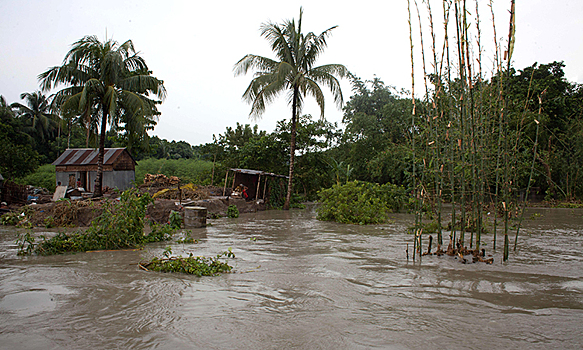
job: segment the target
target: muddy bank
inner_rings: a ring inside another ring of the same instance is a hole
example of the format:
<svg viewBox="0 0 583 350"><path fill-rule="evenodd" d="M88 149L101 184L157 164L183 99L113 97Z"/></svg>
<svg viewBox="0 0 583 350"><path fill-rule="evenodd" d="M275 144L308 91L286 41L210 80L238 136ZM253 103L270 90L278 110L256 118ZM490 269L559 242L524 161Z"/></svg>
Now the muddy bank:
<svg viewBox="0 0 583 350"><path fill-rule="evenodd" d="M90 226L91 222L100 215L103 211L102 207L107 199L98 201L86 200L52 202L28 206L27 218L31 225L37 227L65 227L69 226L82 227ZM241 199L222 197L210 197L212 198L202 200L181 202L170 199L156 199L154 203L149 205L146 213L146 217L158 223L163 223L167 222L171 211L176 211L183 212L183 206L198 206L207 208L208 218L214 218L220 216L226 216L227 210L230 205L235 205L238 209L240 213L250 213L265 210L266 207L263 201L251 201L247 202Z"/></svg>

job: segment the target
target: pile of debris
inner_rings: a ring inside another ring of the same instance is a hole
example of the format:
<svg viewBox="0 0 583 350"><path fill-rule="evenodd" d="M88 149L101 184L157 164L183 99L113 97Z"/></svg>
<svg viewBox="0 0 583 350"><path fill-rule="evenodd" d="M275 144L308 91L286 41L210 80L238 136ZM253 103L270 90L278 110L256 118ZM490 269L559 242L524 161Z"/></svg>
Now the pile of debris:
<svg viewBox="0 0 583 350"><path fill-rule="evenodd" d="M165 199L188 200L199 200L206 199L210 198L209 191L204 187L195 186L191 183L177 188L166 188L159 191L154 194L152 198L159 199Z"/></svg>
<svg viewBox="0 0 583 350"><path fill-rule="evenodd" d="M145 174L144 179L144 185L159 187L163 187L174 186L179 184L181 180L176 176L172 176L168 178L165 174L155 174L157 175L149 174Z"/></svg>

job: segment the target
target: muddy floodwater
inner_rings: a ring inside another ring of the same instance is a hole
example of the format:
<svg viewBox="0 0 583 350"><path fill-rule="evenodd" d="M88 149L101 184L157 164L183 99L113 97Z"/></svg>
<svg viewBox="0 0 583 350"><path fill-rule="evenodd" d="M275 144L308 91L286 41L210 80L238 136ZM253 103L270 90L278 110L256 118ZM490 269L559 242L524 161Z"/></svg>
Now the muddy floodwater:
<svg viewBox="0 0 583 350"><path fill-rule="evenodd" d="M18 257L15 242L19 230L0 225L0 349L401 349L579 349L583 347L583 211L568 209L532 209L528 213L516 252L511 252L509 262L501 263L501 252L493 253L495 264L462 264L450 257L423 257L421 262L406 261L405 246L413 238L405 232L413 220L409 214L394 214L392 223L379 226L356 226L316 221L314 207L305 210L271 211L242 215L237 219L212 220L212 226L192 231L199 244L171 244L174 254L215 256L231 247L237 258L230 260L235 272L214 277L204 277L146 272L139 269L137 263L162 253L167 244L150 245L139 251L100 252L48 257ZM484 241L486 250L491 253L492 235L486 235Z"/></svg>

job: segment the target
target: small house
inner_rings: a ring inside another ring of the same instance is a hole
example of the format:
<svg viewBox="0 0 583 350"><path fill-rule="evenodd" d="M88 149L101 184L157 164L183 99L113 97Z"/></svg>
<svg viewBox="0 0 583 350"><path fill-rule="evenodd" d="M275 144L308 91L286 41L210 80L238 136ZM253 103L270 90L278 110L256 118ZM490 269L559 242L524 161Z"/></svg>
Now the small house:
<svg viewBox="0 0 583 350"><path fill-rule="evenodd" d="M98 149L86 148L81 149L68 149L62 154L52 163L56 168L56 178L57 186L61 185L73 188L82 188L89 192L94 192L98 165ZM137 163L126 148L105 148L104 153L103 167L102 188L115 188L122 190L132 187L135 180L135 167Z"/></svg>

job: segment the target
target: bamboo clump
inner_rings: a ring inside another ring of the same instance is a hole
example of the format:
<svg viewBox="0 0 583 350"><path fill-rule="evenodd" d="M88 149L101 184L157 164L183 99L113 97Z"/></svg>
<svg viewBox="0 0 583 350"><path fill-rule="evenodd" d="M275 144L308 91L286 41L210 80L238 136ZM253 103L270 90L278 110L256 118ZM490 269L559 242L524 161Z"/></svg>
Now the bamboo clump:
<svg viewBox="0 0 583 350"><path fill-rule="evenodd" d="M517 190L513 186L517 179L518 146L526 122L524 118L516 129L510 130L508 111L507 83L510 75L515 36L515 0L510 1L509 33L503 58L497 34L492 0L488 4L492 17L494 56L490 77L484 73L484 46L479 1L475 0L475 6L470 11L469 0L443 0L443 45L438 45L430 0L424 0L427 26L417 0L408 0L411 59L412 108L410 142L412 153L412 176L413 194L416 201L413 250L413 259L431 252L431 246L422 254L423 215L433 218L437 223L437 252L443 252L443 201L451 203L449 230L450 240L448 251L481 253L488 217L485 212L491 213L493 227L492 246L495 251L499 221L503 222L504 244L503 260L508 261L510 221L514 217L522 219L525 207L517 204ZM415 55L420 55L425 89L421 97L415 95ZM427 68L424 38L425 29L429 29L432 73ZM412 15L413 5L417 12L419 32L414 32ZM515 249L521 220L517 223L514 243ZM415 50L414 33L419 39L419 49ZM538 140L533 145L535 154Z"/></svg>

